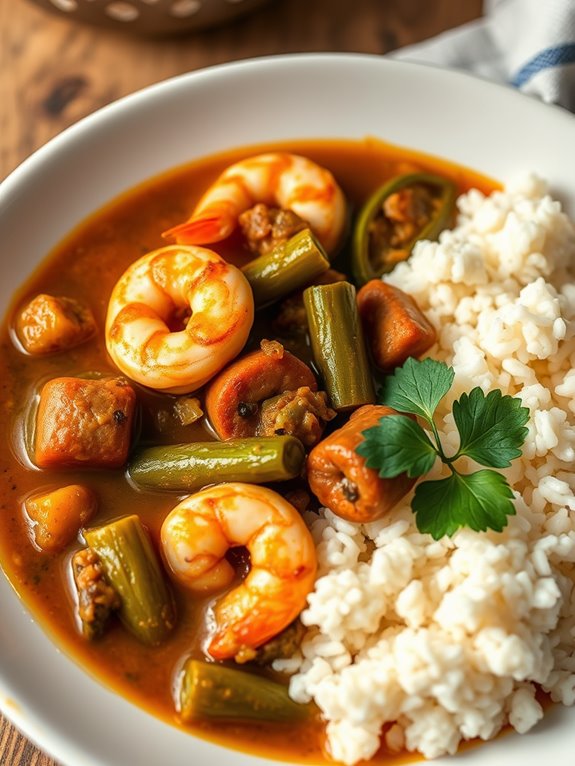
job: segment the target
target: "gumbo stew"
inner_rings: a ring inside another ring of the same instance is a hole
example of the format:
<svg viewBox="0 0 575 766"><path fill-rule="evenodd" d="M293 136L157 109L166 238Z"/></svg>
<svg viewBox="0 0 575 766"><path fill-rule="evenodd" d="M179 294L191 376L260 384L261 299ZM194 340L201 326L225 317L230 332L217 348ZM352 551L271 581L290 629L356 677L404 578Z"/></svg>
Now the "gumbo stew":
<svg viewBox="0 0 575 766"><path fill-rule="evenodd" d="M2 328L0 366L3 414L0 425L1 564L16 589L58 643L104 682L159 717L226 745L301 761L322 755L323 733L318 709L290 701L287 677L273 670L273 661L296 653L305 628L298 619L316 575L315 548L302 514L325 505L348 520L363 521L380 517L411 488L411 478L381 479L354 450L363 431L389 411L374 403L378 377L432 346L435 331L409 296L380 282L378 278L408 256L419 237L435 237L454 219L454 196L472 186L488 190L493 185L465 170L370 140L357 142L313 141L237 150L185 166L134 189L85 221L53 251L15 297Z"/></svg>

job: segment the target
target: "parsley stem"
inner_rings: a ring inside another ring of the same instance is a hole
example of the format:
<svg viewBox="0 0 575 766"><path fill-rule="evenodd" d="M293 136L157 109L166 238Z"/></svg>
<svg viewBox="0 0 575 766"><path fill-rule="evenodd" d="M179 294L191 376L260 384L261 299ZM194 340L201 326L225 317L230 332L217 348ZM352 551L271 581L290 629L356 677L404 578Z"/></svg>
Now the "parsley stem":
<svg viewBox="0 0 575 766"><path fill-rule="evenodd" d="M438 431L434 421L430 420L430 424L433 432L434 438L436 443L437 451L442 461L445 463L449 462L449 460L444 453Z"/></svg>
<svg viewBox="0 0 575 766"><path fill-rule="evenodd" d="M448 457L445 453L443 449L437 428L434 421L430 420L430 425L431 425L437 448L438 455L444 464L448 465L453 474L458 474L459 472L453 467L453 463L456 461L459 456L459 452L451 457Z"/></svg>

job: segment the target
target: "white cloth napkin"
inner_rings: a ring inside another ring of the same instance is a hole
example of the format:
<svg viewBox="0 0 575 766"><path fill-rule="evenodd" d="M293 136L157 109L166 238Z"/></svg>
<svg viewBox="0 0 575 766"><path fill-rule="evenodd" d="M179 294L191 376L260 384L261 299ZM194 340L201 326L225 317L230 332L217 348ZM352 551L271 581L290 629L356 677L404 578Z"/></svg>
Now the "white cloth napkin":
<svg viewBox="0 0 575 766"><path fill-rule="evenodd" d="M390 55L395 58L467 70L485 78L513 85L526 93L539 97L545 102L559 104L575 112L575 0L484 0L485 17L419 44L403 48Z"/></svg>

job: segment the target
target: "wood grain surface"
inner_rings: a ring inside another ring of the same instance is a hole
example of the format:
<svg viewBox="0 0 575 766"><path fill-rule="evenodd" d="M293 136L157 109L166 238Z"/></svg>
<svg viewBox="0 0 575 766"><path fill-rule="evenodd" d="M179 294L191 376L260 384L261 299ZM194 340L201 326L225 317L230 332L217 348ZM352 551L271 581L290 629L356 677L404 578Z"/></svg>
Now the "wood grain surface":
<svg viewBox="0 0 575 766"><path fill-rule="evenodd" d="M126 94L171 76L214 64L256 56L293 52L344 51L383 54L401 46L417 42L475 18L480 14L482 0L274 0L256 12L227 26L177 38L141 39L117 32L91 28L45 12L22 0L0 0L0 180L32 152L66 127L102 106ZM43 754L0 717L0 766L56 766L56 762Z"/></svg>

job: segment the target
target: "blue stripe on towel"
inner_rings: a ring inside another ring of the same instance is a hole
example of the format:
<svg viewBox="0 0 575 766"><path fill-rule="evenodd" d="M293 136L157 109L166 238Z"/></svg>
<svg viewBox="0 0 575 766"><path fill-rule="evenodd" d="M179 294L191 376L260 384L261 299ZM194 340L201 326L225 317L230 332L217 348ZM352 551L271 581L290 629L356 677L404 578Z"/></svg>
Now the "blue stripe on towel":
<svg viewBox="0 0 575 766"><path fill-rule="evenodd" d="M522 67L512 80L511 84L516 87L520 87L523 85L537 73L542 70L575 62L575 43L570 43L548 48L539 53L525 65Z"/></svg>

